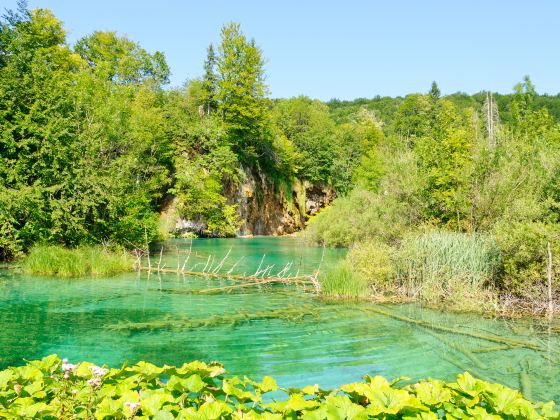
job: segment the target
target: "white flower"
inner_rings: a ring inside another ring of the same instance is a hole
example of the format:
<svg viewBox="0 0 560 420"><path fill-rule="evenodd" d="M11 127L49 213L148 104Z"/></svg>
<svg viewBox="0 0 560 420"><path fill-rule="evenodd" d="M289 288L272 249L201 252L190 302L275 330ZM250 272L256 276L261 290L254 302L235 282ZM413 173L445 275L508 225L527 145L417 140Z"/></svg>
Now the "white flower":
<svg viewBox="0 0 560 420"><path fill-rule="evenodd" d="M138 402L125 402L124 405L128 407L134 415L139 408L140 406L140 403Z"/></svg>
<svg viewBox="0 0 560 420"><path fill-rule="evenodd" d="M97 387L101 385L101 379L97 377L95 377L90 379L86 382L92 387Z"/></svg>
<svg viewBox="0 0 560 420"><path fill-rule="evenodd" d="M91 371L94 376L102 377L103 376L108 372L108 369L97 366L90 366L88 369Z"/></svg>
<svg viewBox="0 0 560 420"><path fill-rule="evenodd" d="M66 372L70 372L76 369L77 365L75 364L68 363L68 359L63 359L62 368L63 371Z"/></svg>

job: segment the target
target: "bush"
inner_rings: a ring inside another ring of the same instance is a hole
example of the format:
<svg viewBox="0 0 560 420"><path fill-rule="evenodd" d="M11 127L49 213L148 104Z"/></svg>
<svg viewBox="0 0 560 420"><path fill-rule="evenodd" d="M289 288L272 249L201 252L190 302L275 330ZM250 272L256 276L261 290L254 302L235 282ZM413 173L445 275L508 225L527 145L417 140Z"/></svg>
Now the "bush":
<svg viewBox="0 0 560 420"><path fill-rule="evenodd" d="M29 274L68 277L99 276L110 276L119 273L133 270L133 262L132 257L124 252L119 253L110 251L98 246L78 247L80 248L70 249L58 246L37 246L32 248L30 253L23 261L23 270Z"/></svg>
<svg viewBox="0 0 560 420"><path fill-rule="evenodd" d="M347 247L357 242L373 238L379 238L390 243L400 237L407 227L404 214L407 210L405 206L391 198L384 198L380 195L364 190L355 190L347 197L337 199L332 206L322 211L310 220L308 228L305 233L307 239L313 242L324 244L328 246Z"/></svg>
<svg viewBox="0 0 560 420"><path fill-rule="evenodd" d="M336 265L331 267L327 267L324 273L319 279L321 287L321 293L326 296L331 297L343 297L347 298L366 297L372 293L367 279L359 272L355 270L351 263L347 260L344 260Z"/></svg>
<svg viewBox="0 0 560 420"><path fill-rule="evenodd" d="M346 258L355 271L366 279L373 291L379 293L394 291L396 273L391 256L395 251L388 245L372 240L370 241L362 242L355 245L350 251Z"/></svg>
<svg viewBox="0 0 560 420"><path fill-rule="evenodd" d="M364 381L345 385L333 390L323 390L317 385L301 388L280 388L272 377L265 376L260 383L245 377L224 377L225 370L221 364L194 361L178 367L165 365L160 367L144 362L128 367L108 369L85 362L74 365L51 354L40 361L29 362L26 366L9 368L0 372L0 418L73 418L122 419L126 418L191 419L259 419L306 418L310 419L407 418L438 419L444 416L456 418L558 418L560 413L554 410L554 403L533 403L524 398L519 391L473 378L469 373L459 374L453 384L431 379L404 386L397 381L389 382L381 376L365 376ZM270 402L263 402L263 395L275 391L275 398L264 397Z"/></svg>
<svg viewBox="0 0 560 420"><path fill-rule="evenodd" d="M416 225L422 217L423 205L420 199L420 193L423 188L423 179L418 170L416 159L410 151L395 150L388 148L382 153L392 158L385 164L385 175L373 192L359 187L352 191L348 196L337 198L329 209L324 210L310 220L306 235L309 240L329 246L342 246L347 247L355 243L371 239L379 240L390 244L398 242L407 230Z"/></svg>
<svg viewBox="0 0 560 420"><path fill-rule="evenodd" d="M453 233L441 231L435 231L405 238L397 257L397 269L400 283L407 291L409 295L418 297L425 301L434 303L445 300L459 304L468 302L472 297L476 301L483 302L487 300L483 295L487 293L487 288L493 281L498 264L498 252L494 241L489 237L476 234Z"/></svg>
<svg viewBox="0 0 560 420"><path fill-rule="evenodd" d="M493 232L500 250L501 260L499 281L497 285L501 292L515 295L519 297L540 300L546 299L547 276L547 243L550 242L554 265L553 272L557 274L553 277L553 288L558 291L558 279L560 251L560 235L556 225L551 225L539 222L518 222L508 223L502 222L496 226Z"/></svg>

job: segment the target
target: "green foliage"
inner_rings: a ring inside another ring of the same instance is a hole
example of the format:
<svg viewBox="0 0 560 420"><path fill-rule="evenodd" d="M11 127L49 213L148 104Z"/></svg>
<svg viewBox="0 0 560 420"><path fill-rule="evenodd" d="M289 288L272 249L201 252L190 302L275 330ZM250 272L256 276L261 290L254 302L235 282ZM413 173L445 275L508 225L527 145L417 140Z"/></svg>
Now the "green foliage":
<svg viewBox="0 0 560 420"><path fill-rule="evenodd" d="M329 116L327 107L319 101L315 101L303 96L278 101L273 108L273 115L275 124L288 141L292 143L296 152L296 166L301 178L314 182L329 183L333 176L332 167L335 156L335 152L332 139L334 135L334 124Z"/></svg>
<svg viewBox="0 0 560 420"><path fill-rule="evenodd" d="M181 217L204 225L206 229L202 233L211 236L234 236L238 226L236 205L228 203L222 185L227 181L232 183L237 181L238 157L233 151L224 125L219 117L212 115L201 117L198 112L198 93L195 86L191 86L191 90L185 93L175 91L170 95L166 108L169 124L169 137L173 140L175 152L174 162L175 176L175 183L171 191L179 200L178 212Z"/></svg>
<svg viewBox="0 0 560 420"><path fill-rule="evenodd" d="M135 44L110 34L97 33L80 43L79 48L83 58L67 46L63 26L48 10L37 9L31 12L24 11L1 22L0 115L0 227L2 233L0 257L12 258L38 241L68 245L106 241L129 245L143 242L145 229L150 239L157 237L157 206L169 181L170 147L164 135L164 119L159 105L158 83L166 78L162 55L149 56ZM113 68L109 73L103 71L107 68Z"/></svg>
<svg viewBox="0 0 560 420"><path fill-rule="evenodd" d="M344 124L336 127L324 104L304 98L276 102L267 99L263 53L254 41L244 35L239 24L231 23L223 26L218 47L209 46L202 80L191 80L184 89L163 90L162 86L168 82L169 69L161 52L150 53L135 42L114 32L97 31L78 40L74 47L68 46L63 25L49 10L26 11L23 5L19 12L8 12L0 22L0 259L14 259L38 242L71 246L108 242L133 247L158 239L158 214L168 202L178 203L178 215L204 227L202 235L233 236L239 228L238 212L235 194L239 181L238 172L242 166L255 173L264 172L270 180L306 181L337 189L342 196L350 189L355 169L365 152L375 149L383 136L380 124L369 111L360 111Z"/></svg>
<svg viewBox="0 0 560 420"><path fill-rule="evenodd" d="M553 256L553 290L558 291L558 273L560 267L556 256L560 255L560 233L555 225L546 224L541 222L508 222L504 221L495 227L493 233L500 250L501 273L499 287L503 292L521 297L538 298L544 299L546 295L547 281L547 267L548 261L547 244L550 243Z"/></svg>
<svg viewBox="0 0 560 420"><path fill-rule="evenodd" d="M22 265L25 272L36 275L43 275L63 277L82 277L86 276L103 277L111 276L123 272L132 271L133 267L133 261L131 256L124 252L111 251L99 246L92 246L69 249L58 246L36 246L31 249L29 254L23 261Z"/></svg>
<svg viewBox="0 0 560 420"><path fill-rule="evenodd" d="M483 299L485 307L493 303L494 297L491 289L499 268L499 249L491 237L474 234L454 233L443 231L429 231L422 234L408 234L400 241L400 245L390 246L374 238L356 243L350 250L342 264L327 271L321 279L326 285L321 291L326 295L373 297L383 297L398 298L402 296L420 299L431 304L445 303L447 307L458 309L474 309ZM339 290L344 292L334 293Z"/></svg>
<svg viewBox="0 0 560 420"><path fill-rule="evenodd" d="M77 41L74 49L94 70L98 74L118 84L131 84L144 83L150 80L158 84L168 83L170 71L165 61L164 55L158 51L151 55L136 43L124 37L118 37L115 32L103 32L97 31L92 34Z"/></svg>
<svg viewBox="0 0 560 420"><path fill-rule="evenodd" d="M379 181L379 186L373 191L357 188L344 197L336 199L331 206L312 218L305 234L308 239L315 242L323 243L329 246L349 246L360 241L375 239L391 244L395 243L413 226L422 219L423 202L421 195L424 181L419 173L417 158L411 151L395 149L388 146L383 155L392 157L386 163L384 175Z"/></svg>
<svg viewBox="0 0 560 420"><path fill-rule="evenodd" d="M269 122L265 98L267 87L264 82L264 60L260 48L256 45L254 40L247 40L238 23L231 23L223 26L221 33L221 41L216 59L217 76L216 85L216 99L218 103L218 111L226 124L228 133L235 151L248 161L253 162L255 158L271 149L271 140Z"/></svg>
<svg viewBox="0 0 560 420"><path fill-rule="evenodd" d="M368 279L359 271L355 270L349 261L345 260L334 266L327 267L319 278L321 289L321 294L328 297L346 298L367 297L372 293L368 283Z"/></svg>
<svg viewBox="0 0 560 420"><path fill-rule="evenodd" d="M401 379L390 382L380 376L365 376L364 381L343 385L339 389L323 390L318 385L301 388L281 388L273 378L266 376L259 382L246 378L224 377L225 370L221 364L195 361L179 366L158 366L145 362L119 368L101 368L85 361L75 365L51 355L21 367L12 367L0 372L0 415L9 418L23 417L28 418L122 418L239 419L275 419L290 418L323 419L411 418L436 419L445 416L451 418L505 418L556 419L560 416L553 403L531 403L517 391L501 385L476 379L466 372L457 376L456 381L448 383L431 379L403 386L398 384ZM265 402L268 393L276 393L273 402Z"/></svg>
<svg viewBox="0 0 560 420"><path fill-rule="evenodd" d="M396 275L396 271L393 260L395 252L390 246L375 240L367 240L369 241L359 242L351 248L346 258L355 271L365 278L372 289L374 293L379 293L394 292Z"/></svg>
<svg viewBox="0 0 560 420"><path fill-rule="evenodd" d="M485 93L470 96L457 94L442 99L435 84L428 95L414 94L394 102L398 107L391 122L385 125L386 137L379 140L377 145L362 156L362 162L354 172L354 189L346 197L338 198L326 211L310 220L308 237L317 242L338 246L349 246L362 243L365 250L372 239L390 245L399 269L399 280L394 289L433 303L442 299L465 303L489 299L490 295L509 295L539 301L545 300L546 270L546 243L550 242L555 256L558 252L559 210L560 126L545 109L535 108L537 95L530 79L526 78L508 98L496 94L497 106L506 121L500 121L498 114L488 115L482 105L489 99ZM440 233L417 237L418 226L436 227ZM553 294L557 298L557 269L554 265ZM491 134L487 126L489 117L495 125Z"/></svg>

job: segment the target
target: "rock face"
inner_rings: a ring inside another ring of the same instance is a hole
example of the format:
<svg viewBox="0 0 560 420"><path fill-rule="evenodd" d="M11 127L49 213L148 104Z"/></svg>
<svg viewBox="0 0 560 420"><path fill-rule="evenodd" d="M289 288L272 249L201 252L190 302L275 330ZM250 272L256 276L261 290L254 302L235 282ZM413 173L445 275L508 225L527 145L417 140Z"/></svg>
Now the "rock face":
<svg viewBox="0 0 560 420"><path fill-rule="evenodd" d="M225 186L225 193L229 203L238 205L241 223L238 234L242 236L255 235L280 235L293 233L302 229L309 216L319 211L334 199L334 193L331 189L312 185L296 179L289 183L272 179L266 175L247 168L242 168L242 175L238 184Z"/></svg>
<svg viewBox="0 0 560 420"><path fill-rule="evenodd" d="M237 204L241 224L237 236L266 235L281 235L293 233L303 228L307 219L312 215L318 212L334 199L334 191L330 188L312 184L295 179L289 182L275 180L264 174L248 168L241 168L239 182L225 184L223 188L228 204ZM170 200L161 213L162 225L167 231L181 235L192 233L199 235L205 230L206 226L203 221L191 221L177 217L175 209L177 200Z"/></svg>

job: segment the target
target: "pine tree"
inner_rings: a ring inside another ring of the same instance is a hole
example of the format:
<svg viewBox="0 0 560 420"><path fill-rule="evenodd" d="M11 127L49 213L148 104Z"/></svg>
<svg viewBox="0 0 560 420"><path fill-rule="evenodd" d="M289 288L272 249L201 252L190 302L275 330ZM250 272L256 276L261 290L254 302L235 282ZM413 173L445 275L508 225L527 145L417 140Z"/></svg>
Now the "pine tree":
<svg viewBox="0 0 560 420"><path fill-rule="evenodd" d="M436 82L434 81L433 80L429 94L430 99L434 102L436 102L440 99L441 93L439 88Z"/></svg>
<svg viewBox="0 0 560 420"><path fill-rule="evenodd" d="M222 38L217 59L217 85L216 98L218 102L218 108L226 124L232 143L239 153L251 159L266 154L270 141L267 135L267 110L265 100L267 89L264 79L264 61L261 50L256 45L254 40L248 41L237 23L230 23L222 28Z"/></svg>

